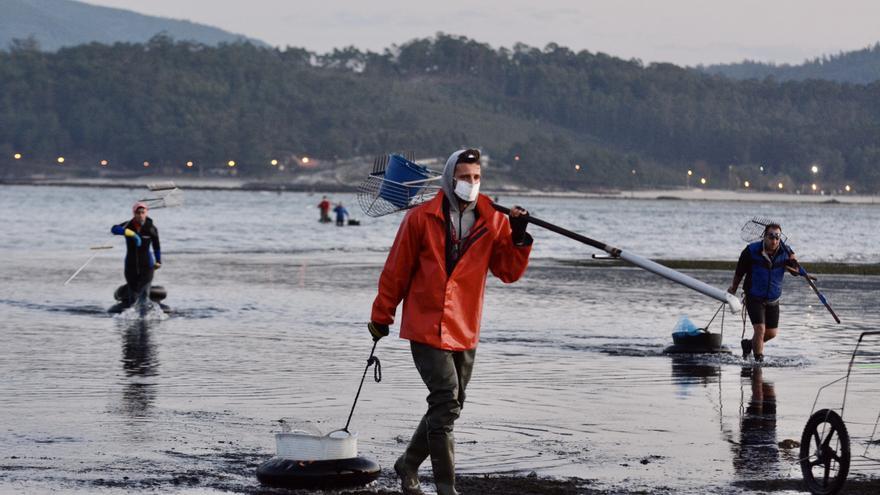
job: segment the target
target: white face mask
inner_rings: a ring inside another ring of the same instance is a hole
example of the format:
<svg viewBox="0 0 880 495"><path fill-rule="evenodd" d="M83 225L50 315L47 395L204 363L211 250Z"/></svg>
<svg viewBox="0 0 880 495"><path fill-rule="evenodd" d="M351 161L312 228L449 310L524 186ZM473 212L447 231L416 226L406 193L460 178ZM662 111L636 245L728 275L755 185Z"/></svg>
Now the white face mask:
<svg viewBox="0 0 880 495"><path fill-rule="evenodd" d="M456 180L456 184L454 190L455 194L463 201L472 202L478 198L480 182L472 183L461 180Z"/></svg>

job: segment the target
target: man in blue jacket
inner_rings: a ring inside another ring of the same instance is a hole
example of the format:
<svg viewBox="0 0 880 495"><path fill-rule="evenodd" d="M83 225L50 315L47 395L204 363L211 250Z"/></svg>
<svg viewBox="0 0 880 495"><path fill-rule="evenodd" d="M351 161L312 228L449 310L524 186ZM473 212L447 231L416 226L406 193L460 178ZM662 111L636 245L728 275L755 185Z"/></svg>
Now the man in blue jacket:
<svg viewBox="0 0 880 495"><path fill-rule="evenodd" d="M762 362L764 343L772 339L777 335L779 319L779 300L782 290L783 277L787 270L796 275L798 264L793 251L782 242L781 226L777 224L769 224L764 229L763 238L746 246L739 258L732 284L728 289L728 293L735 294L743 277L745 277L743 288L745 295L745 305L754 329L753 338L742 340L743 360L753 351L756 362Z"/></svg>
<svg viewBox="0 0 880 495"><path fill-rule="evenodd" d="M333 210L336 216L336 226L344 226L346 217L348 217L349 213L345 207L344 207L342 202L339 202Z"/></svg>
<svg viewBox="0 0 880 495"><path fill-rule="evenodd" d="M153 277L154 270L161 268L161 255L158 231L151 219L147 215L147 208L146 204L139 202L132 206L133 215L132 219L112 227L111 232L116 235L123 235L126 239L126 253L124 273L128 289L128 301L132 304L139 302L143 303L148 299L150 287ZM149 252L152 245L153 253Z"/></svg>

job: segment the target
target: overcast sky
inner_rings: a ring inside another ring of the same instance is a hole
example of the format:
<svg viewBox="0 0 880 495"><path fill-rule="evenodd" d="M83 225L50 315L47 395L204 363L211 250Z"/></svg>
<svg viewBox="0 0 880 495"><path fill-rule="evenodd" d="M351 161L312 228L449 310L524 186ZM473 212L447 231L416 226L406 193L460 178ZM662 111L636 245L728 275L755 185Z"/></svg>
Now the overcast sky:
<svg viewBox="0 0 880 495"><path fill-rule="evenodd" d="M806 58L863 48L880 41L880 1L876 0L600 0L446 0L430 2L410 0L86 0L91 4L122 8L142 13L198 22L260 39L276 46L296 46L323 53L337 47L354 46L375 51L416 38L429 37L440 31L484 41L497 48L521 42L541 48L551 41L573 49L602 52L628 59L637 58L647 62L662 61L685 65L737 62L746 59L798 64Z"/></svg>

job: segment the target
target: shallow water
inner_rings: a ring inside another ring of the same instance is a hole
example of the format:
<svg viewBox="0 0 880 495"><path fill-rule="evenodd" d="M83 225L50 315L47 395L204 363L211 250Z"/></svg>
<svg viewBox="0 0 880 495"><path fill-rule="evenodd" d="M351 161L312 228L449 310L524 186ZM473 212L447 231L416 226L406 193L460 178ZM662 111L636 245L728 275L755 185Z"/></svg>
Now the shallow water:
<svg viewBox="0 0 880 495"><path fill-rule="evenodd" d="M122 283L121 242L103 233L126 216L126 207L139 191L0 186L0 318L0 398L0 492L243 492L255 488L254 466L272 455L279 418L310 419L326 431L344 426L371 344L365 328L378 276L400 216L365 220L363 226L340 228L316 223L318 195L189 191L185 207L152 212L162 235L165 263L153 282L168 288L171 317L142 320L107 316L114 288ZM739 493L743 480L800 479L797 451L778 448L783 439L799 439L820 386L843 375L859 332L880 329L876 300L880 277L823 276L818 283L844 321L837 326L802 281L789 277L782 303L782 336L768 345L766 366L754 370L732 354L675 360L661 353L677 320L683 313L703 327L718 307L712 300L635 268L574 267L557 260L589 256L591 250L538 231L533 263L520 283L505 286L493 278L487 289L482 338L463 416L456 425L460 473L527 473L595 479L600 486L634 489L664 486L680 493ZM639 255L733 260L740 250L739 225L752 214L749 205L704 203L694 208L685 203L532 199L544 218L614 244L623 238ZM388 468L400 452L424 410L424 388L412 364L407 343L392 336L377 347L384 375L382 383L366 382L351 425L360 433L359 450ZM854 372L845 418L851 434L863 443L880 409L876 369L865 365ZM810 213L847 230L873 220L877 210L865 205L844 213L839 205L768 205L797 219ZM805 230L797 236L803 259L841 259L831 247L836 232ZM61 285L89 256L88 246L103 243L117 246L99 256L68 286ZM742 327L739 316L724 315L725 343L736 353ZM731 273L697 270L687 273L720 288L728 285ZM820 397L819 407L840 407L840 387L832 387ZM858 240L859 260L877 261L876 243ZM724 234L714 232L716 219L733 217ZM721 331L721 314L709 328Z"/></svg>

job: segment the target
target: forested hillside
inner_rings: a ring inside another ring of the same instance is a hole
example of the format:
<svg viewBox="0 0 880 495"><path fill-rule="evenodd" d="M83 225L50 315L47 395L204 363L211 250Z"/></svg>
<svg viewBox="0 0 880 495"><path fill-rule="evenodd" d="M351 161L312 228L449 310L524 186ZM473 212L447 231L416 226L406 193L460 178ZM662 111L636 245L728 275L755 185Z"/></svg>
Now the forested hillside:
<svg viewBox="0 0 880 495"><path fill-rule="evenodd" d="M0 0L0 47L5 47L15 39L33 39L42 50L53 51L60 48L95 42L105 43L124 42L145 42L161 32L178 39L195 41L211 45L248 39L215 27L186 21L145 15L122 9L104 7L73 0ZM256 40L249 40L257 44L263 43Z"/></svg>
<svg viewBox="0 0 880 495"><path fill-rule="evenodd" d="M412 149L420 156L444 156L461 145L480 146L495 159L493 164L525 184L567 188L684 185L687 169L709 180L708 186L737 187L748 179L753 187L799 187L818 180L828 189L851 183L861 191L880 188L880 84L852 85L826 81L776 82L769 80L736 81L665 64L645 65L585 51L576 53L553 44L541 49L524 46L497 49L463 38L441 35L374 53L349 49L319 56L301 49L275 50L240 43L211 47L158 37L145 44L85 45L46 54L21 43L0 54L0 165L9 173L24 170L24 162L7 158L18 151L31 163L50 162L63 153L71 164L108 159L116 167L135 169L144 162L178 171L189 160L206 167L221 167L233 158L241 175L274 173L268 159L292 162L305 155L327 160Z"/></svg>
<svg viewBox="0 0 880 495"><path fill-rule="evenodd" d="M750 61L745 61L741 63L712 65L697 68L703 72L722 75L737 79L762 79L771 77L779 81L802 81L810 79L818 79L859 84L868 84L880 80L880 42L870 47L859 50L834 55L818 57L799 65L781 64L780 65Z"/></svg>

